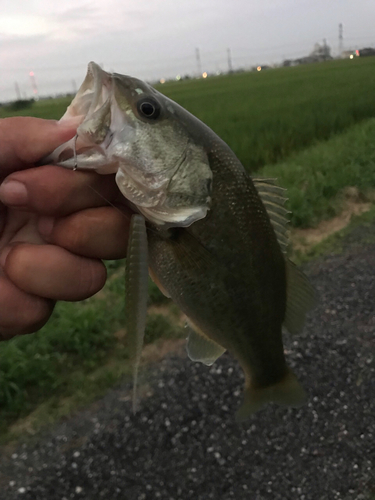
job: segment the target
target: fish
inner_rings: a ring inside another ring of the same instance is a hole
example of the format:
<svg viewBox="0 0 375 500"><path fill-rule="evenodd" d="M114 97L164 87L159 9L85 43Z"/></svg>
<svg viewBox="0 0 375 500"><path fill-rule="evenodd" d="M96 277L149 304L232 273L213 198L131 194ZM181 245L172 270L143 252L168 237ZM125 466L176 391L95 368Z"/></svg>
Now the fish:
<svg viewBox="0 0 375 500"><path fill-rule="evenodd" d="M241 422L270 402L285 406L300 407L306 400L306 393L286 362L282 337L284 328L292 334L300 332L304 325L306 315L316 302L315 292L307 278L287 257L288 223L285 192L274 179L253 178L245 169L230 147L206 125L182 107L146 83L134 77L105 71L92 61L82 85L60 121L75 119L80 123L75 137L55 150L46 161L68 168L90 170L102 174L115 174L116 184L137 216L136 231L131 231L128 254L140 255L137 269L133 273L134 285L144 291L136 296L144 305L137 308L138 301L131 300L132 292L127 293L131 306L133 350L138 365L143 338L146 304L144 300L146 269L161 291L175 302L186 316L188 327L187 352L190 358L210 366L227 350L237 359L244 373L245 382L243 400L237 416Z"/></svg>

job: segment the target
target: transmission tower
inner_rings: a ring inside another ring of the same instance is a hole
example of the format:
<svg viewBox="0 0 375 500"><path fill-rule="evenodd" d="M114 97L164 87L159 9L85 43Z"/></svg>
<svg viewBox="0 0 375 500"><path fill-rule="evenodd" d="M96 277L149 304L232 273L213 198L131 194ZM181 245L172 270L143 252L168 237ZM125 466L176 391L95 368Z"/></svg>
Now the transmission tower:
<svg viewBox="0 0 375 500"><path fill-rule="evenodd" d="M20 89L18 83L19 82L15 82L15 88L17 100L21 100L21 96Z"/></svg>
<svg viewBox="0 0 375 500"><path fill-rule="evenodd" d="M196 48L196 57L198 72L198 74L201 78L202 74L202 69L200 56L200 52L199 48Z"/></svg>
<svg viewBox="0 0 375 500"><path fill-rule="evenodd" d="M339 25L339 55L340 57L343 51L343 25L341 22Z"/></svg>
<svg viewBox="0 0 375 500"><path fill-rule="evenodd" d="M29 74L33 91L34 95L34 99L37 100L39 99L38 93L38 89L36 81L34 72L32 71L30 71Z"/></svg>
<svg viewBox="0 0 375 500"><path fill-rule="evenodd" d="M228 72L231 73L233 72L232 61L231 55L231 51L229 47L227 50L228 66Z"/></svg>

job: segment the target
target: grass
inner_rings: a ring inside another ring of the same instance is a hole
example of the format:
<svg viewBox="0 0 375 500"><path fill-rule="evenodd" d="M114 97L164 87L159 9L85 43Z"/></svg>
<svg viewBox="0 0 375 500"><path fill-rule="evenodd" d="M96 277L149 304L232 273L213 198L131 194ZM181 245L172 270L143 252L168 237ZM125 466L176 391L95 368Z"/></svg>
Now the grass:
<svg viewBox="0 0 375 500"><path fill-rule="evenodd" d="M375 100L373 90L375 82L375 66L373 58L336 61L317 64L225 76L203 80L196 80L186 83L172 83L160 89L210 126L233 150L242 162L251 172L266 164L278 162L288 157L292 152L303 149L317 141L324 140L360 121L375 115Z"/></svg>
<svg viewBox="0 0 375 500"><path fill-rule="evenodd" d="M322 220L331 218L339 213L342 209L345 189L349 186L356 187L363 200L373 199L372 191L375 187L375 119L371 119L363 123L355 125L341 135L337 135L328 141L319 143L291 156L287 161L273 165L267 165L258 172L260 176L265 177L278 178L278 184L287 189L288 203L288 208L291 212L291 224L295 227L314 227Z"/></svg>
<svg viewBox="0 0 375 500"><path fill-rule="evenodd" d="M39 118L50 119L59 119L63 115L71 101L73 97L61 97L54 99L44 99L33 103L32 106L17 110L12 110L11 107L4 106L0 108L0 118L5 118L9 116L31 116Z"/></svg>
<svg viewBox="0 0 375 500"><path fill-rule="evenodd" d="M122 377L130 375L129 353L124 334L124 270L123 261L118 267L109 262L109 278L105 290L88 300L78 303L59 302L51 319L40 331L33 335L19 337L1 344L0 355L0 437L6 434L10 425L42 405L45 421L55 416L60 416L67 411L67 404L60 406L60 401L69 401L68 408L84 404L101 394ZM161 338L180 338L182 331L178 324L178 313L173 307L168 315L155 312L169 302L161 293L154 284L150 282L150 305L155 311L148 315L145 336L145 344L155 342Z"/></svg>
<svg viewBox="0 0 375 500"><path fill-rule="evenodd" d="M279 184L287 188L293 226L310 227L341 212L345 187L355 186L363 199L368 198L375 187L375 119L366 119L375 116L373 88L375 81L375 66L371 57L363 60L333 62L308 66L166 84L160 89L198 116L216 131L234 150L246 166L261 176L278 178ZM94 297L80 303L59 303L49 323L36 334L15 339L0 345L0 436L9 438L9 430L14 423L33 415L33 428L62 415L102 394L122 377L129 375L128 351L124 335L123 300L124 295L123 262L109 261L107 265L109 278L105 289ZM167 307L168 302L154 285L150 283L150 312L146 332L146 342L153 343L162 338L182 336L178 313L175 309ZM26 113L45 118L59 118L63 113L71 98L36 102ZM302 261L333 249L340 250L346 231L338 233L297 259ZM375 217L372 210L355 221L368 225ZM0 117L7 116L7 110L0 107Z"/></svg>

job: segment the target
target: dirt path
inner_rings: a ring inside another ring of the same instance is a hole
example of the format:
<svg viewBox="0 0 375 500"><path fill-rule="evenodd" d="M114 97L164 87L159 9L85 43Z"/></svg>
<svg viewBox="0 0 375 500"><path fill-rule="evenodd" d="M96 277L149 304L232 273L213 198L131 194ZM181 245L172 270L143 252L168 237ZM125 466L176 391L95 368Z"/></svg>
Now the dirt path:
<svg viewBox="0 0 375 500"><path fill-rule="evenodd" d="M183 352L171 355L160 362L150 375L148 392L137 415L131 415L128 386L119 387L87 410L60 424L34 444L22 445L7 457L3 454L0 469L1 499L54 500L84 499L139 500L243 500L373 500L375 496L374 458L375 416L375 245L364 245L360 242L368 235L369 228L356 228L347 241L347 251L342 255L325 257L309 264L306 271L319 293L320 302L309 318L304 332L298 337L285 339L288 361L309 394L308 404L297 410L270 406L257 414L247 424L237 425L234 414L241 401L243 379L236 362L226 354L211 368L190 362ZM369 229L375 233L375 225Z"/></svg>
<svg viewBox="0 0 375 500"><path fill-rule="evenodd" d="M294 228L291 232L291 237L294 249L304 251L319 243L329 236L345 228L350 222L352 217L360 215L370 210L373 205L373 202L364 202L357 199L348 199L341 214L331 219L323 221L315 228L302 229Z"/></svg>

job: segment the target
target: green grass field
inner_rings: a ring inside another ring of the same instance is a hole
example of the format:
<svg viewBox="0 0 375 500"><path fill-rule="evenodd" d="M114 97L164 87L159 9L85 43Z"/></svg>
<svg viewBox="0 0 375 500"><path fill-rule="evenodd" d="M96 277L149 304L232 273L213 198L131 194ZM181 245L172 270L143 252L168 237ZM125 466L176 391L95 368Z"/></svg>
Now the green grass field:
<svg viewBox="0 0 375 500"><path fill-rule="evenodd" d="M348 186L357 188L359 197L364 201L374 201L375 177L375 118L353 126L341 134L333 137L329 140L320 142L302 151L293 154L285 161L276 164L264 166L258 173L264 177L277 178L280 185L287 189L288 207L291 212L290 218L292 226L306 228L315 226L322 220L331 218L341 212L343 205L345 190Z"/></svg>
<svg viewBox="0 0 375 500"><path fill-rule="evenodd" d="M265 164L277 162L286 158L293 152L300 150L320 140L325 140L355 123L375 115L375 99L373 91L375 80L375 58L364 59L335 61L311 65L224 76L205 80L197 80L185 83L172 83L161 88L164 93L182 105L212 128L235 152L246 168L253 172Z"/></svg>
<svg viewBox="0 0 375 500"><path fill-rule="evenodd" d="M289 207L292 211L291 220L293 226L310 227L341 212L345 188L353 185L364 200L372 200L375 187L375 99L373 91L375 80L375 58L351 61L347 60L313 65L165 84L160 89L199 117L210 126L229 144L246 166L258 176L278 178L280 184L288 189ZM36 334L0 344L0 432L6 433L10 424L33 412L33 426L39 426L48 419L66 413L73 407L84 404L100 394L129 372L127 347L123 337L123 286L122 263L108 262L109 279L104 291L91 299L80 303L59 303L49 324ZM150 285L150 302L153 312L148 318L147 342L154 342L161 338L182 336L178 313L173 307L166 315L166 301L154 285ZM52 101L39 101L31 108L19 113L48 118L59 118L71 99L65 98ZM0 117L8 116L6 109L0 107ZM374 209L369 216L374 217Z"/></svg>

